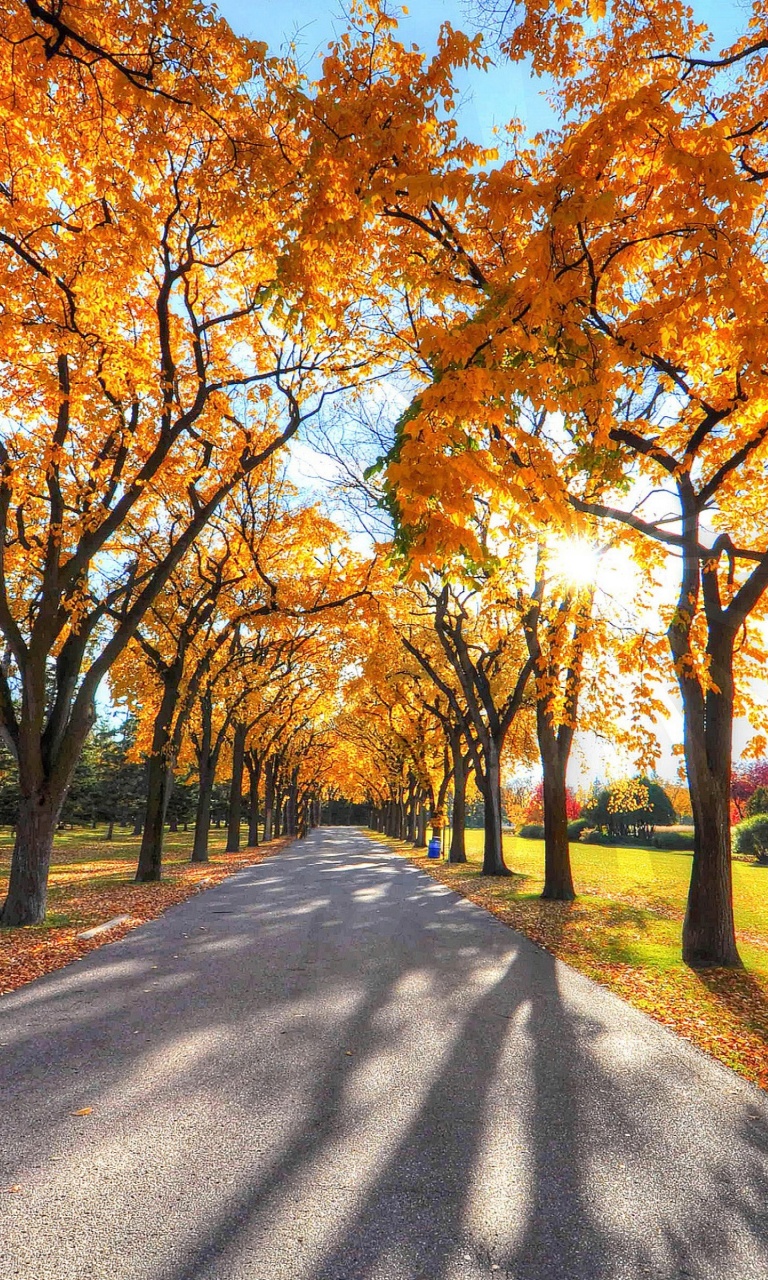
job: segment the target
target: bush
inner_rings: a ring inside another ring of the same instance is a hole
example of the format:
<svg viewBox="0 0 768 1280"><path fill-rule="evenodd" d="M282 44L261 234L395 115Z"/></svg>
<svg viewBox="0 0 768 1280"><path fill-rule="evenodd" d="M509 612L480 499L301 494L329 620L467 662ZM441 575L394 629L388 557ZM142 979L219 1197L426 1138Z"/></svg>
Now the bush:
<svg viewBox="0 0 768 1280"><path fill-rule="evenodd" d="M644 775L636 778L626 778L601 788L595 788L591 799L584 807L582 812L590 827L597 827L614 839L608 843L630 839L649 844L656 826L674 825L676 817L672 802L659 782Z"/></svg>
<svg viewBox="0 0 768 1280"><path fill-rule="evenodd" d="M693 833L689 833L677 831L662 831L656 833L653 838L653 845L659 849L675 851L694 851L694 838Z"/></svg>
<svg viewBox="0 0 768 1280"><path fill-rule="evenodd" d="M759 815L768 813L768 787L762 786L758 786L746 804L745 814L750 818Z"/></svg>
<svg viewBox="0 0 768 1280"><path fill-rule="evenodd" d="M518 835L523 838L532 839L544 839L544 826L541 824L531 823L527 823L520 828Z"/></svg>
<svg viewBox="0 0 768 1280"><path fill-rule="evenodd" d="M604 833L597 828L590 827L586 827L581 833L578 840L583 843L602 845L616 845L616 839Z"/></svg>
<svg viewBox="0 0 768 1280"><path fill-rule="evenodd" d="M768 814L758 813L737 825L734 831L734 852L755 856L758 862L768 864Z"/></svg>
<svg viewBox="0 0 768 1280"><path fill-rule="evenodd" d="M579 840L583 831L587 829L590 825L589 821L584 818L578 818L569 822L567 828L568 836L569 840Z"/></svg>

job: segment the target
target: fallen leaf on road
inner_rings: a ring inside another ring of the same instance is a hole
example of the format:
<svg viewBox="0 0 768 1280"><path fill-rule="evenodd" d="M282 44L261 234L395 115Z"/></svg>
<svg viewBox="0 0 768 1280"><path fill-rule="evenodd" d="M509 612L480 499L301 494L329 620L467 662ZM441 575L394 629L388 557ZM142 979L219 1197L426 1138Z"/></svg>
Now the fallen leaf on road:
<svg viewBox="0 0 768 1280"><path fill-rule="evenodd" d="M69 1113L73 1116L77 1116L77 1117L90 1115L94 1109L90 1107L86 1107Z"/></svg>
<svg viewBox="0 0 768 1280"><path fill-rule="evenodd" d="M6 1193L20 1193L22 1190L22 1186L19 1184L15 1184L8 1187L2 1188L2 1191Z"/></svg>

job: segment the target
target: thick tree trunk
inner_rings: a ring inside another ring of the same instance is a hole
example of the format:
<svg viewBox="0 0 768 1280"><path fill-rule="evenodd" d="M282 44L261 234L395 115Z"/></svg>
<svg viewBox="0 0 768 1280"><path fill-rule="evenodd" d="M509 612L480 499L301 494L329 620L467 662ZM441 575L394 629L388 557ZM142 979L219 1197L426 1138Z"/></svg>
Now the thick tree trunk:
<svg viewBox="0 0 768 1280"><path fill-rule="evenodd" d="M684 677L679 680L683 701L686 766L694 821L694 850L687 906L683 929L683 961L692 967L741 967L741 962L736 943L733 909L730 828L730 801L733 715L732 634L724 629L710 636L710 676L715 687L707 692L703 703L697 688Z"/></svg>
<svg viewBox="0 0 768 1280"><path fill-rule="evenodd" d="M423 798L420 798L418 806L418 816L416 842L416 847L423 849L427 847L427 836L428 814L426 802Z"/></svg>
<svg viewBox="0 0 768 1280"><path fill-rule="evenodd" d="M405 793L404 789L401 788L398 800L397 839L401 840L405 840L407 836L407 819Z"/></svg>
<svg viewBox="0 0 768 1280"><path fill-rule="evenodd" d="M300 838L306 838L309 829L310 821L310 801L306 793L302 793L298 801L297 808L297 833Z"/></svg>
<svg viewBox="0 0 768 1280"><path fill-rule="evenodd" d="M212 788L213 781L212 770L199 768L199 791L197 804L191 862L196 863L206 863L209 859L208 849L211 817L211 810Z"/></svg>
<svg viewBox="0 0 768 1280"><path fill-rule="evenodd" d="M0 925L10 927L40 924L45 918L48 879L54 839L63 804L84 745L95 720L94 704L84 704L79 717L71 720L48 770L44 769L41 735L24 722L24 716L34 723L30 691L24 688L22 698L22 724L19 732L18 761L19 798L8 890L0 916ZM37 690L41 703L44 681Z"/></svg>
<svg viewBox="0 0 768 1280"><path fill-rule="evenodd" d="M502 814L501 795L500 750L498 744L490 738L484 752L484 762L485 770L481 788L484 800L484 850L482 874L490 876L506 876L510 873L504 862L502 840Z"/></svg>
<svg viewBox="0 0 768 1280"><path fill-rule="evenodd" d="M20 797L8 892L0 917L0 924L7 926L35 925L43 922L46 912L47 886L54 836L64 795L55 804L47 790Z"/></svg>
<svg viewBox="0 0 768 1280"><path fill-rule="evenodd" d="M208 861L208 850L211 816L212 789L215 777L216 760L212 752L212 704L210 695L206 692L200 699L201 725L201 735L196 747L199 786L191 862L196 863L204 863Z"/></svg>
<svg viewBox="0 0 768 1280"><path fill-rule="evenodd" d="M173 716L177 701L182 670L177 665L163 674L163 694L154 723L151 752L148 764L146 810L138 863L135 879L138 883L159 881L161 877L163 836L165 816L170 793L169 778L172 774L168 757Z"/></svg>
<svg viewBox="0 0 768 1280"><path fill-rule="evenodd" d="M249 812L248 847L259 847L259 801L261 762L259 756L253 753L249 753L246 760L249 778Z"/></svg>
<svg viewBox="0 0 768 1280"><path fill-rule="evenodd" d="M273 837L274 806L275 794L274 783L275 765L274 758L270 757L266 762L265 773L264 820L263 839L265 843L269 842Z"/></svg>
<svg viewBox="0 0 768 1280"><path fill-rule="evenodd" d="M294 768L291 776L289 792L286 804L285 827L285 834L292 837L296 836L298 832L298 769Z"/></svg>
<svg viewBox="0 0 768 1280"><path fill-rule="evenodd" d="M242 791L245 741L247 734L247 726L238 722L234 729L232 772L230 788L228 832L227 837L226 852L233 853L239 852L240 846L240 831L242 812Z"/></svg>
<svg viewBox="0 0 768 1280"><path fill-rule="evenodd" d="M460 732L452 731L449 739L450 743L453 768L453 785L454 789L451 836L448 858L449 863L466 863L465 831L466 821L466 766L462 750L462 741Z"/></svg>
<svg viewBox="0 0 768 1280"><path fill-rule="evenodd" d="M571 734L566 733L562 750L559 745L546 706L540 702L537 706L537 733L543 772L543 795L545 842L545 881L541 897L548 900L571 901L575 898L568 835L566 771L568 762L568 746Z"/></svg>
<svg viewBox="0 0 768 1280"><path fill-rule="evenodd" d="M411 783L409 787L407 802L407 828L406 837L408 841L413 844L418 844L418 839L417 830L418 824L419 794L416 787Z"/></svg>

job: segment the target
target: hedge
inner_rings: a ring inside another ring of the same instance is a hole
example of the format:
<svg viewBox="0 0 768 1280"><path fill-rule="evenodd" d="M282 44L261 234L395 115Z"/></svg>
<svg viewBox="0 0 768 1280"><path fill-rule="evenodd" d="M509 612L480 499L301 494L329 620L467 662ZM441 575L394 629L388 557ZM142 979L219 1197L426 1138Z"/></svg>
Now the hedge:
<svg viewBox="0 0 768 1280"><path fill-rule="evenodd" d="M589 821L584 818L578 818L568 822L567 829L569 840L578 840L584 830L586 830L590 825Z"/></svg>
<svg viewBox="0 0 768 1280"><path fill-rule="evenodd" d="M734 852L741 854L747 854L755 856L759 862L768 864L768 814L759 813L738 824L734 830L733 837L733 844Z"/></svg>
<svg viewBox="0 0 768 1280"><path fill-rule="evenodd" d="M694 840L693 833L674 831L660 831L653 836L653 844L656 848L673 851L694 851Z"/></svg>

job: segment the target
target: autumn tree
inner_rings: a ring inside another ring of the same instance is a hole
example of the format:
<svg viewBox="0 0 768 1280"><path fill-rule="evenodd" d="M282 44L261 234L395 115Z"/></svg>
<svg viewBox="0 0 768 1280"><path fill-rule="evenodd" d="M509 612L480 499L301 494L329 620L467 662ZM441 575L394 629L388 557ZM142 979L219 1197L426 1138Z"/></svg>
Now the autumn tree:
<svg viewBox="0 0 768 1280"><path fill-rule="evenodd" d="M768 576L762 483L766 440L763 399L764 292L763 215L766 174L766 67L763 15L721 58L696 49L706 34L680 3L657 7L532 0L511 8L510 51L557 75L564 123L560 136L517 147L506 162L459 176L438 143L423 152L418 176L384 160L365 189L366 208L389 237L391 277L407 292L410 342L424 374L389 467L390 484L418 531L426 510L431 514L422 552L429 557L439 539L452 550L459 546L466 511L477 488L498 489L568 534L578 530L575 513L623 526L637 534L637 557L659 567L667 553L679 563L679 591L663 617L684 714L685 752L696 836L683 940L683 956L690 965L737 964L730 871L729 799L733 710L747 699L736 678L738 664L760 663L756 631L737 655L737 643L763 605ZM727 86L717 73L731 69Z"/></svg>
<svg viewBox="0 0 768 1280"><path fill-rule="evenodd" d="M302 420L374 350L368 333L364 357L354 335L356 309L346 267L331 307L334 256L320 246L307 258L300 251L301 169L296 162L309 144L302 133L289 156L292 119L275 100L276 64L265 62L265 47L235 41L224 24L195 5L180 7L181 28L166 24L169 9L136 2L128 6L14 5L3 13L0 47L4 84L0 162L0 287L4 320L2 412L6 423L0 448L0 526L3 537L0 621L8 657L0 677L0 730L18 765L21 803L4 924L32 923L42 919L52 835L75 765L94 718L94 697L100 682L131 639L148 608L235 483L262 465L296 432ZM161 561L141 570L122 531L160 519L168 493L185 509Z"/></svg>

